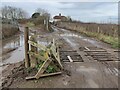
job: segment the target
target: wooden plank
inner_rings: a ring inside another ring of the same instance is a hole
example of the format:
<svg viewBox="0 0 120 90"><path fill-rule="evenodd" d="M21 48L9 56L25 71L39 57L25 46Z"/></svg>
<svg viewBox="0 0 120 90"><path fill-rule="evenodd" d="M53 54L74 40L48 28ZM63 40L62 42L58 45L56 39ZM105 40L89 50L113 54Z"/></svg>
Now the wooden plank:
<svg viewBox="0 0 120 90"><path fill-rule="evenodd" d="M106 50L83 50L86 52L106 52Z"/></svg>
<svg viewBox="0 0 120 90"><path fill-rule="evenodd" d="M107 54L89 54L92 56L105 56L109 57L111 55Z"/></svg>
<svg viewBox="0 0 120 90"><path fill-rule="evenodd" d="M73 54L75 53L71 54L73 53L67 54L63 54L65 53L59 55L62 57L63 55L64 57L71 56L79 56L79 54L77 53Z"/></svg>
<svg viewBox="0 0 120 90"><path fill-rule="evenodd" d="M86 53L97 54L112 54L106 51L104 52L88 52Z"/></svg>
<svg viewBox="0 0 120 90"><path fill-rule="evenodd" d="M78 52L75 50L66 50L68 51L64 50L60 50L60 52Z"/></svg>
<svg viewBox="0 0 120 90"><path fill-rule="evenodd" d="M24 79L28 80L35 79L37 78L34 76L29 76Z"/></svg>
<svg viewBox="0 0 120 90"><path fill-rule="evenodd" d="M109 53L88 53L86 54L93 55L112 55Z"/></svg>
<svg viewBox="0 0 120 90"><path fill-rule="evenodd" d="M114 50L114 52L120 52L120 50Z"/></svg>
<svg viewBox="0 0 120 90"><path fill-rule="evenodd" d="M37 61L35 57L33 56L35 55L30 55L30 60L31 64L30 64L33 69L37 64ZM37 53L37 47L30 45L31 49L32 52ZM30 39L30 40L36 43L37 45L37 41L35 36L31 36Z"/></svg>
<svg viewBox="0 0 120 90"><path fill-rule="evenodd" d="M73 62L72 58L69 56L67 56L70 62Z"/></svg>
<svg viewBox="0 0 120 90"><path fill-rule="evenodd" d="M46 57L39 55L41 54L37 54L31 51L29 51L28 54L34 56L34 57L39 59L43 61L47 60L49 58L44 58Z"/></svg>
<svg viewBox="0 0 120 90"><path fill-rule="evenodd" d="M57 48L57 57L60 63L61 63L60 58L59 48Z"/></svg>
<svg viewBox="0 0 120 90"><path fill-rule="evenodd" d="M87 47L84 48L87 49L89 51L91 50Z"/></svg>
<svg viewBox="0 0 120 90"><path fill-rule="evenodd" d="M37 79L41 76L41 74L45 73L44 72L47 68L51 62L51 60L49 59L45 61L41 67L38 72L35 76L36 80Z"/></svg>
<svg viewBox="0 0 120 90"><path fill-rule="evenodd" d="M43 77L56 75L62 74L62 72L55 72L55 73L43 74L42 73L40 77ZM34 76L30 76L32 77L26 77L26 80L35 79L37 78Z"/></svg>
<svg viewBox="0 0 120 90"><path fill-rule="evenodd" d="M113 59L107 58L94 58L95 60L102 61L115 61Z"/></svg>
<svg viewBox="0 0 120 90"><path fill-rule="evenodd" d="M46 50L46 46L39 44L36 43L32 41L28 40L28 43L32 45L33 46L37 47L45 51Z"/></svg>
<svg viewBox="0 0 120 90"><path fill-rule="evenodd" d="M59 64L59 65L63 70L63 67L60 61L60 57L59 59L57 56L56 48L54 44L52 44L51 49L51 51L53 55Z"/></svg>
<svg viewBox="0 0 120 90"><path fill-rule="evenodd" d="M62 72L56 72L54 73L44 74L39 77L43 77L55 75L62 74Z"/></svg>

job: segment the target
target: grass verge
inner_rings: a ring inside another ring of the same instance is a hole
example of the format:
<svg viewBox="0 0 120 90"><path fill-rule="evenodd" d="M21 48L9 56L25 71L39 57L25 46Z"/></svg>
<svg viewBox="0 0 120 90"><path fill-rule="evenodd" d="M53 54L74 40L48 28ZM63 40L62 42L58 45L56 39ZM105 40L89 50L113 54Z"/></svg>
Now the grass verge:
<svg viewBox="0 0 120 90"><path fill-rule="evenodd" d="M102 41L111 45L112 45L113 48L120 48L120 43L118 37L107 36L107 35L96 33L83 31L80 33L82 33L90 37L94 37Z"/></svg>

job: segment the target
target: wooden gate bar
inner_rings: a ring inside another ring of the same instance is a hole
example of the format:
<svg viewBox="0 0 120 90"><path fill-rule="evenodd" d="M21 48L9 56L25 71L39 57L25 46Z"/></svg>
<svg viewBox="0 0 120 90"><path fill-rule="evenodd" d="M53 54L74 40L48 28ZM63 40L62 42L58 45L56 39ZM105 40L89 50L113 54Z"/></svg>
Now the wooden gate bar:
<svg viewBox="0 0 120 90"><path fill-rule="evenodd" d="M44 58L46 57L39 55L41 54L37 54L31 51L28 52L28 53L31 57L31 55L36 58L40 59L40 60L44 61L48 58Z"/></svg>
<svg viewBox="0 0 120 90"><path fill-rule="evenodd" d="M33 56L35 55L30 55L30 65L31 67L35 67L37 65L37 61L35 57ZM31 50L33 53L37 53L37 47L36 47L32 45L30 45L31 49ZM35 36L31 36L30 39L30 40L36 43L37 45L37 41Z"/></svg>
<svg viewBox="0 0 120 90"><path fill-rule="evenodd" d="M32 41L28 40L28 43L35 47L37 47L45 51L46 49L46 47L44 45L38 44Z"/></svg>
<svg viewBox="0 0 120 90"><path fill-rule="evenodd" d="M37 80L41 75L41 74L45 73L44 72L51 62L51 60L49 59L45 61L41 67L36 75L35 76Z"/></svg>

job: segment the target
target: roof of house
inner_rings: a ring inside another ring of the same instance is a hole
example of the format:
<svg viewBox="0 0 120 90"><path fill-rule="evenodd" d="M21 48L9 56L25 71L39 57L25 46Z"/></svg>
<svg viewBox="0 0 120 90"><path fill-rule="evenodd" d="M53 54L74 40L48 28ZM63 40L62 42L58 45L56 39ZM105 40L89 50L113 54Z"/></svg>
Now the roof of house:
<svg viewBox="0 0 120 90"><path fill-rule="evenodd" d="M52 18L57 19L67 18L64 16L55 16Z"/></svg>

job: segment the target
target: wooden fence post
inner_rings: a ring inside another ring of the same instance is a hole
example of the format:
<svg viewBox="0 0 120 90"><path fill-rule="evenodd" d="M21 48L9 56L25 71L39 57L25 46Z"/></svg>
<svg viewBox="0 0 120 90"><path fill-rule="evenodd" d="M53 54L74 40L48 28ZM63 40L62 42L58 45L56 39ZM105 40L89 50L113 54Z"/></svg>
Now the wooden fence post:
<svg viewBox="0 0 120 90"><path fill-rule="evenodd" d="M31 55L30 58L31 67L33 67L33 68L37 65L37 61L35 57ZM37 54L37 47L35 47L31 45L30 48L31 46L31 51ZM36 43L37 43L37 41L35 37L33 36L31 36L30 39L30 41L32 41Z"/></svg>
<svg viewBox="0 0 120 90"><path fill-rule="evenodd" d="M100 29L98 25L98 31L96 32L100 33Z"/></svg>
<svg viewBox="0 0 120 90"><path fill-rule="evenodd" d="M28 32L29 28L27 27L25 27L24 33L24 37L25 49L25 66L27 69L30 65L30 61L28 53L29 49L29 43L28 45L29 35L29 30Z"/></svg>
<svg viewBox="0 0 120 90"><path fill-rule="evenodd" d="M114 32L113 37L116 37L116 29L114 29Z"/></svg>

